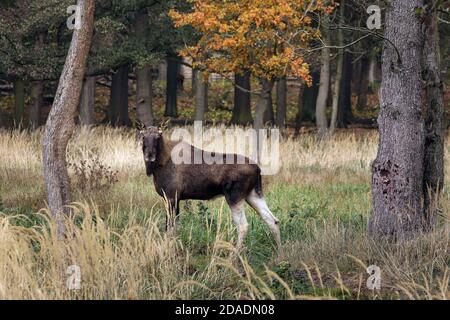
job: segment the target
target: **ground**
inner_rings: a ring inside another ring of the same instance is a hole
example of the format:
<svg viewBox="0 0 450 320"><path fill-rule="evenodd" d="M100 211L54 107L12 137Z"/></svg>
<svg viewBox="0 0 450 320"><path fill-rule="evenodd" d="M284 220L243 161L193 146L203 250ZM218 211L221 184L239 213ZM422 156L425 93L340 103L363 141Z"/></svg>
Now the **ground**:
<svg viewBox="0 0 450 320"><path fill-rule="evenodd" d="M378 137L375 131L340 132L328 141L318 143L312 135L304 134L297 138L283 138L280 148L282 167L277 175L264 177L263 186L268 205L279 219L285 256L282 260L277 258L274 241L267 227L251 208L245 207L250 226L243 254L230 259L237 238L229 210L222 197L212 201L187 201L181 205L181 229L177 239L164 234L165 203L155 192L152 180L146 176L142 156L133 130L98 127L91 130L79 129L69 147L68 156L72 181L74 216L67 221L70 237L62 241L55 237L55 227L48 216L41 160L41 132L0 131L0 268L0 299L22 298L137 299L240 299L331 298L344 299L415 298L450 299L449 280L450 275L449 230L450 196L446 189L441 200L441 216L435 232L401 244L374 242L366 236L368 218L371 210L370 193L370 165L375 156ZM368 264L381 267L381 290L371 291L366 286ZM65 271L69 265L79 265L81 273L81 290L68 290L66 283L68 276Z"/></svg>

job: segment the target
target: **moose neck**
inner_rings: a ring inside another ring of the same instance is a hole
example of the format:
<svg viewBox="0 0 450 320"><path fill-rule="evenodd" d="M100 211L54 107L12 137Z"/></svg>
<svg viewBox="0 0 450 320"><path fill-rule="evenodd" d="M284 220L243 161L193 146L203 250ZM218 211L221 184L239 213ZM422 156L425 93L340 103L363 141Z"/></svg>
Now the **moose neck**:
<svg viewBox="0 0 450 320"><path fill-rule="evenodd" d="M157 163L158 167L164 167L170 159L172 150L176 144L176 143L166 139L162 136L161 138L158 149Z"/></svg>

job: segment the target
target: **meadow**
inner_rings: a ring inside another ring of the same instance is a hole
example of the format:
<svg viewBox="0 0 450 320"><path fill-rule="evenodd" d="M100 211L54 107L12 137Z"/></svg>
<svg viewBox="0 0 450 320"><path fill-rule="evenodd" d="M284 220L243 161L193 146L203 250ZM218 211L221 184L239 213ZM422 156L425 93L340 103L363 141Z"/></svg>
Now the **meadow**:
<svg viewBox="0 0 450 320"><path fill-rule="evenodd" d="M0 131L0 299L409 299L449 299L450 261L449 242L450 197L447 184L440 200L440 219L435 231L410 241L397 244L371 240L366 234L368 218L371 212L370 179L371 162L376 156L378 134L372 130L343 131L326 141L317 142L314 134L303 133L298 137L283 137L280 147L282 168L277 175L264 177L263 186L266 199L273 213L279 218L285 255L281 260L277 258L274 241L267 227L250 207L245 207L250 226L245 243L246 250L239 255L234 247L236 234L229 210L223 198L212 201L188 201L181 204L180 231L176 239L164 233L165 203L155 192L152 180L146 176L141 151L135 139L135 130L98 127L92 129L80 128L69 145L68 158L72 180L73 215L66 220L69 237L60 241L56 236L55 226L48 214L41 159L41 144L42 132ZM368 275L366 269L370 264L381 267L381 290L369 290L366 286ZM71 265L78 265L81 271L81 286L79 290L70 290L66 284L68 278L67 269ZM445 173L449 177L450 166L447 162Z"/></svg>

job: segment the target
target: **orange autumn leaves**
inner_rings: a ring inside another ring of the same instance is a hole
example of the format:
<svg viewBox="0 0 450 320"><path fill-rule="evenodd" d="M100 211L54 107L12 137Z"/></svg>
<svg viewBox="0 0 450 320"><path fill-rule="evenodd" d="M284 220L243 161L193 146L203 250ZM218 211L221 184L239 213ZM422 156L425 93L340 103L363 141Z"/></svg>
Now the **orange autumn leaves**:
<svg viewBox="0 0 450 320"><path fill-rule="evenodd" d="M334 0L191 0L193 7L192 12L184 13L173 10L168 13L177 27L190 26L200 33L200 39L196 45L188 46L181 51L181 55L193 57L194 66L209 72L226 74L250 71L254 77L269 79L273 79L288 75L298 76L310 84L309 67L302 54L312 40L316 39L320 36L320 32L312 26L312 14L317 13L331 13L334 8Z"/></svg>

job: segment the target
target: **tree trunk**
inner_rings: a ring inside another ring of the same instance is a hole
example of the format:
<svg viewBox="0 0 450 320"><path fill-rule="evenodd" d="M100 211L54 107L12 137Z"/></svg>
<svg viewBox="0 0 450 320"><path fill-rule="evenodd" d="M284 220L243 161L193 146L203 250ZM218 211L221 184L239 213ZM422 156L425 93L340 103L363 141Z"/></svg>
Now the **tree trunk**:
<svg viewBox="0 0 450 320"><path fill-rule="evenodd" d="M175 60L171 59L167 59L167 76L166 97L166 101L165 116L172 117L176 118L178 116L177 107L177 99L178 77L178 64Z"/></svg>
<svg viewBox="0 0 450 320"><path fill-rule="evenodd" d="M272 89L274 84L273 81L269 80L262 79L260 80L262 89L257 101L255 116L254 123L254 129L257 130L262 129L266 123L264 118L266 113L267 109L272 107L271 94Z"/></svg>
<svg viewBox="0 0 450 320"><path fill-rule="evenodd" d="M83 85L81 97L79 117L81 125L86 126L90 126L95 124L94 116L95 96L96 76L86 77Z"/></svg>
<svg viewBox="0 0 450 320"><path fill-rule="evenodd" d="M139 121L146 126L152 126L154 119L152 105L152 76L151 71L152 69L150 65L138 66L135 71L136 75L136 116ZM148 11L146 8L137 11L136 16L136 36L139 41L144 42L149 30L149 20Z"/></svg>
<svg viewBox="0 0 450 320"><path fill-rule="evenodd" d="M272 81L271 89L268 93L267 104L263 117L263 120L264 124L268 124L272 125L273 124L275 120L275 116L273 108L272 91L272 89L274 85L274 84Z"/></svg>
<svg viewBox="0 0 450 320"><path fill-rule="evenodd" d="M15 111L14 116L15 126L20 127L22 124L24 111L25 97L24 81L20 78L19 78L14 81L13 85L15 101Z"/></svg>
<svg viewBox="0 0 450 320"><path fill-rule="evenodd" d="M111 90L110 101L110 110L111 114L110 119L111 124L117 126L130 126L131 122L129 118L128 109L128 72L129 68L128 65L122 65L112 76Z"/></svg>
<svg viewBox="0 0 450 320"><path fill-rule="evenodd" d="M43 102L43 82L41 81L34 81L31 85L31 94L32 102L30 108L30 123L33 130L35 130L40 126L41 118L41 109Z"/></svg>
<svg viewBox="0 0 450 320"><path fill-rule="evenodd" d="M198 78L196 82L195 99L196 110L195 119L197 121L203 121L204 119L205 113L208 109L208 79L205 79L203 74L200 72L197 73Z"/></svg>
<svg viewBox="0 0 450 320"><path fill-rule="evenodd" d="M338 112L340 92L341 86L343 69L344 59L344 51L345 50L341 49L338 51L337 68L333 94L332 105L332 113L330 125L330 134L334 134L336 126ZM340 24L344 26L345 20L345 0L341 0L340 5ZM338 31L338 46L342 47L344 44L344 39L343 30L341 27Z"/></svg>
<svg viewBox="0 0 450 320"><path fill-rule="evenodd" d="M360 111L364 110L367 106L367 97L369 89L369 83L368 79L369 75L369 58L365 57L361 59L360 63L361 63L359 76L357 96L357 109Z"/></svg>
<svg viewBox="0 0 450 320"><path fill-rule="evenodd" d="M424 175L423 179L425 226L425 230L432 230L435 224L437 207L435 201L436 197L442 190L444 183L444 134L443 113L444 109L443 86L440 73L439 38L437 12L434 10L424 18L424 31L425 41L423 53L423 57L424 71L423 71L426 93L425 141ZM433 1L429 0L424 0L428 11L433 5Z"/></svg>
<svg viewBox="0 0 450 320"><path fill-rule="evenodd" d="M276 99L276 126L279 128L284 128L286 120L287 102L287 81L285 77L277 81L276 92L277 90Z"/></svg>
<svg viewBox="0 0 450 320"><path fill-rule="evenodd" d="M250 77L250 73L243 74L245 75L235 74L234 100L234 105L232 117L231 122L234 124L243 125L247 125L252 122L251 105L251 98L250 94L251 86Z"/></svg>
<svg viewBox="0 0 450 320"><path fill-rule="evenodd" d="M319 139L325 136L327 132L328 124L326 113L327 101L329 92L330 76L330 48L324 47L322 50L321 59L321 63L320 82L316 105L316 123L318 130L318 135ZM323 18L323 30L322 32L324 36L323 40L325 45L326 46L329 46L330 42L329 21L329 17L325 15Z"/></svg>
<svg viewBox="0 0 450 320"><path fill-rule="evenodd" d="M195 91L197 86L198 70L194 69L192 69L191 86L191 95L194 96L195 96L196 92Z"/></svg>
<svg viewBox="0 0 450 320"><path fill-rule="evenodd" d="M315 111L320 79L320 73L316 71L311 71L312 82L312 86L308 87L305 83L300 89L298 99L298 110L296 118L296 126L299 130L302 122L315 122Z"/></svg>
<svg viewBox="0 0 450 320"><path fill-rule="evenodd" d="M62 216L70 211L67 207L70 201L69 178L65 159L67 145L75 127L74 119L79 102L86 65L92 39L94 20L95 0L78 0L78 4L81 15L80 29L74 29L70 47L60 79L52 108L48 117L43 138L43 160L45 183L48 196L48 203L51 213L57 222L57 231L59 236L65 235L65 228Z"/></svg>
<svg viewBox="0 0 450 320"><path fill-rule="evenodd" d="M353 73L352 54L348 52L344 52L343 59L343 71L341 84L340 91L337 114L337 128L346 128L353 116L352 113L352 77Z"/></svg>
<svg viewBox="0 0 450 320"><path fill-rule="evenodd" d="M399 241L406 239L415 233L423 230L423 220L424 146L425 138L423 106L421 94L423 89L421 74L423 40L422 36L420 16L416 13L416 9L422 5L422 0L399 0L391 2L386 11L385 37L393 43L391 44L386 41L383 48L382 81L380 94L381 110L378 120L380 135L378 153L372 167L372 179L373 213L370 219L369 232L373 237L388 236ZM397 57L395 46L401 55L401 62Z"/></svg>

